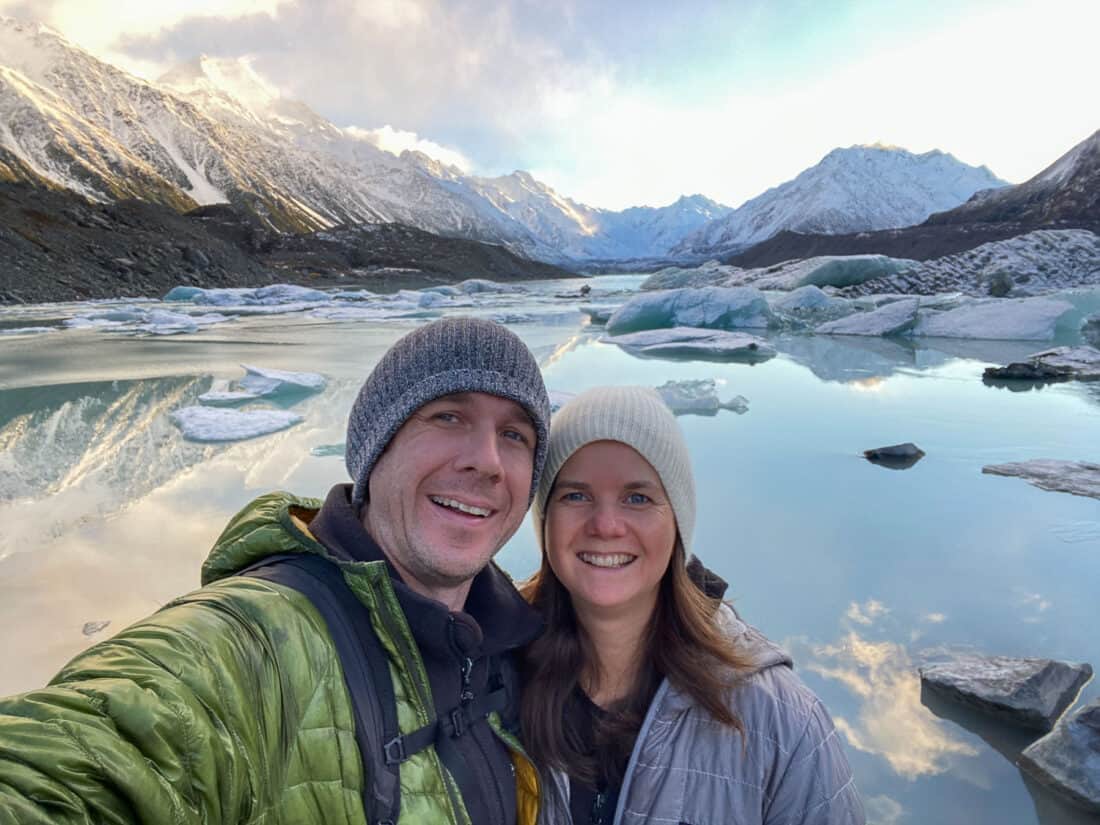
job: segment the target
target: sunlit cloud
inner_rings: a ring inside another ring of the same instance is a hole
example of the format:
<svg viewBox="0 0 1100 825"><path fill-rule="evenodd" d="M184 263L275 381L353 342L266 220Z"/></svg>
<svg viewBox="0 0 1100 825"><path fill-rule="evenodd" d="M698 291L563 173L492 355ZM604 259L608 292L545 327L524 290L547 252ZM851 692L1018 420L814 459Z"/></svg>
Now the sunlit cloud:
<svg viewBox="0 0 1100 825"><path fill-rule="evenodd" d="M884 758L894 772L907 779L914 780L922 776L941 774L951 769L954 758L978 756L977 748L957 738L922 705L920 681L914 665L903 646L893 642L866 640L851 630L840 644L815 647L807 669L827 679L840 682L860 699L859 711L853 720L837 714L834 722L853 748Z"/></svg>
<svg viewBox="0 0 1100 825"><path fill-rule="evenodd" d="M351 137L367 141L381 149L399 156L404 150L417 151L445 164L456 167L464 173L470 173L472 166L470 160L457 150L449 148L430 140L422 138L413 132L398 130L388 124L376 129L366 129L354 126L346 127L343 131Z"/></svg>
<svg viewBox="0 0 1100 825"><path fill-rule="evenodd" d="M930 612L921 616L921 621L931 624L939 624L945 622L947 618L946 614L935 612Z"/></svg>
<svg viewBox="0 0 1100 825"><path fill-rule="evenodd" d="M873 796L863 800L868 823L872 825L896 825L902 821L904 814L904 809L896 800L884 795Z"/></svg>
<svg viewBox="0 0 1100 825"><path fill-rule="evenodd" d="M880 602L874 599L870 599L861 605L856 602L851 602L845 615L850 620L863 625L871 625L874 621L890 612L888 608Z"/></svg>

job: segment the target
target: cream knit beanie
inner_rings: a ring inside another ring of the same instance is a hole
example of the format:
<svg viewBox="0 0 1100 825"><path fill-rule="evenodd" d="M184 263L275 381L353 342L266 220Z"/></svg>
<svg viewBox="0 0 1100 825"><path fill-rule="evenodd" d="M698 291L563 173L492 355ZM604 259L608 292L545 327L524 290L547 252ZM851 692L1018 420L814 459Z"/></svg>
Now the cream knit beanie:
<svg viewBox="0 0 1100 825"><path fill-rule="evenodd" d="M674 512L686 562L691 557L691 544L695 521L696 496L688 448L675 418L658 393L650 388L631 386L611 386L591 389L569 400L552 419L546 463L531 510L539 546L543 549L544 524L547 501L558 474L564 464L577 450L592 442L606 440L621 442L635 449L657 472Z"/></svg>

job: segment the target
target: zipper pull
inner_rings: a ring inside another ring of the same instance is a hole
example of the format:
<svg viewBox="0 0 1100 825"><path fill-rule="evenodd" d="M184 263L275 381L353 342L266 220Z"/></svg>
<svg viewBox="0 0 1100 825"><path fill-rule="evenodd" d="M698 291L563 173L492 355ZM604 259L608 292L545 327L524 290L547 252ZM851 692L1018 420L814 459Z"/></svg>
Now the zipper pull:
<svg viewBox="0 0 1100 825"><path fill-rule="evenodd" d="M471 683L471 677L474 661L469 657L464 657L461 668L462 684L462 689L460 698L461 704L467 704L474 699Z"/></svg>

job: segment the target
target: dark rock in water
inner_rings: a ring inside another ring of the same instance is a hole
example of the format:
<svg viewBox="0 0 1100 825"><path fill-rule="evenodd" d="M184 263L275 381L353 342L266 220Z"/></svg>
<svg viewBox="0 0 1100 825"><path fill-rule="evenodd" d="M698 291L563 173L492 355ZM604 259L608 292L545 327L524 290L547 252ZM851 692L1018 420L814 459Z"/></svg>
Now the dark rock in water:
<svg viewBox="0 0 1100 825"><path fill-rule="evenodd" d="M919 671L923 685L945 696L1022 727L1049 731L1061 715L1075 700L1080 689L1093 675L1089 664L1070 663L1047 659L1030 659L993 656L967 656L948 663L922 667Z"/></svg>
<svg viewBox="0 0 1100 825"><path fill-rule="evenodd" d="M999 381L1010 380L1037 381L1066 381L1071 377L1067 370L1041 363L1023 362L1014 362L1002 367L988 367L983 371L983 380L995 380Z"/></svg>
<svg viewBox="0 0 1100 825"><path fill-rule="evenodd" d="M90 637L100 632L110 625L110 620L106 620L102 621L96 621L88 622L83 625L82 631L83 635Z"/></svg>
<svg viewBox="0 0 1100 825"><path fill-rule="evenodd" d="M905 469L914 466L926 453L910 441L904 443L866 450L864 454L868 461L892 469Z"/></svg>
<svg viewBox="0 0 1100 825"><path fill-rule="evenodd" d="M1022 769L1078 806L1100 814L1100 698L1096 698L1073 715L1059 722L1052 732L1038 740L1023 751L1018 764Z"/></svg>
<svg viewBox="0 0 1100 825"><path fill-rule="evenodd" d="M998 271L989 278L988 285L988 294L993 297L1005 297L1011 292L1015 285L1013 278L1009 273L1002 271Z"/></svg>

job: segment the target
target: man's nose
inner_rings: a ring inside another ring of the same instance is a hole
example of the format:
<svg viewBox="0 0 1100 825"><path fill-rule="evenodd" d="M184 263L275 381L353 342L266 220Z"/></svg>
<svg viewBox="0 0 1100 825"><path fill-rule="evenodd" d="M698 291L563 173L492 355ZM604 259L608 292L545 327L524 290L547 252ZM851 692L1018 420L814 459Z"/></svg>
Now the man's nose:
<svg viewBox="0 0 1100 825"><path fill-rule="evenodd" d="M503 474L503 464L501 458L499 436L495 429L477 425L468 432L460 458L461 468L473 470L494 479L499 479Z"/></svg>

